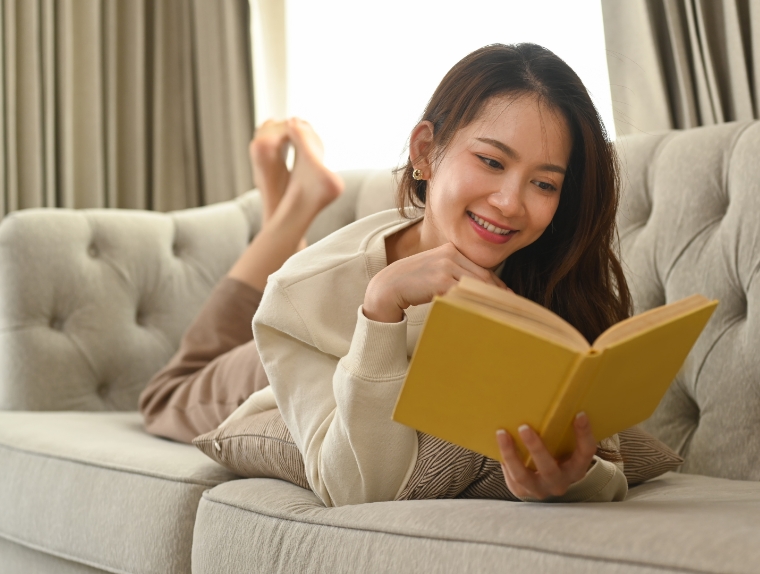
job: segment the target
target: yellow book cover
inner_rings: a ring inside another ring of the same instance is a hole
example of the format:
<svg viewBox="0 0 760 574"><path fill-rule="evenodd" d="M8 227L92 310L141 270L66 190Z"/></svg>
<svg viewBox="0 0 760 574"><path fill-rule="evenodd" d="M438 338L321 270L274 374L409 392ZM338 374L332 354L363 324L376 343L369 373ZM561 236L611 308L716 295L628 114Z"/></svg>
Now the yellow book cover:
<svg viewBox="0 0 760 574"><path fill-rule="evenodd" d="M644 421L652 414L719 302L697 295L642 313L610 327L590 345L574 327L544 307L515 294L466 277L443 296L435 298L413 356L393 414L396 421L499 461L500 456L494 433L501 427L516 438L519 425L527 424L537 431L555 458L572 453L575 444L572 422L577 412L586 411L597 441ZM516 441L525 462L532 464L520 440Z"/></svg>

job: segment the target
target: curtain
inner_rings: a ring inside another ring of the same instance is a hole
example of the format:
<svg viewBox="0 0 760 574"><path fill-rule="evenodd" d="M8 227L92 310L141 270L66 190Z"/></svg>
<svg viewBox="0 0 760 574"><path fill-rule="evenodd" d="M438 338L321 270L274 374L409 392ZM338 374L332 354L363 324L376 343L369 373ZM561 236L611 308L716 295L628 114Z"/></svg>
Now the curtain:
<svg viewBox="0 0 760 574"><path fill-rule="evenodd" d="M229 199L252 187L247 147L253 128L248 0L0 0L0 215L16 209L36 207L112 207L163 210L180 209Z"/></svg>
<svg viewBox="0 0 760 574"><path fill-rule="evenodd" d="M697 126L757 118L760 107L760 0L602 0L607 56L617 135Z"/></svg>

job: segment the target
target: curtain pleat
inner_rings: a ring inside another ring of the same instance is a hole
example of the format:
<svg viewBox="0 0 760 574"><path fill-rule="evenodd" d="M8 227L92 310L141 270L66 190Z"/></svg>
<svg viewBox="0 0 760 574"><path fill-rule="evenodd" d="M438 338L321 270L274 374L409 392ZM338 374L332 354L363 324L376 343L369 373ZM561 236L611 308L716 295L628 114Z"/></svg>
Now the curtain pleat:
<svg viewBox="0 0 760 574"><path fill-rule="evenodd" d="M0 216L16 209L47 206L100 207L171 210L231 199L252 186L246 146L253 129L248 0L0 0L0 185Z"/></svg>
<svg viewBox="0 0 760 574"><path fill-rule="evenodd" d="M602 0L609 69L617 134L623 134L708 125L730 121L758 118L758 72L760 65L760 0Z"/></svg>

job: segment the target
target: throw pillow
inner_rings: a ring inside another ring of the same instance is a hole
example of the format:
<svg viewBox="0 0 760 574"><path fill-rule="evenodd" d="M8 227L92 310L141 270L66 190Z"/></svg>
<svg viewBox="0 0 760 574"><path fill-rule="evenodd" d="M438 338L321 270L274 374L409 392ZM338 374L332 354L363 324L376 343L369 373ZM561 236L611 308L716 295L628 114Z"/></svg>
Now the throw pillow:
<svg viewBox="0 0 760 574"><path fill-rule="evenodd" d="M302 457L277 408L240 418L194 439L193 444L208 456L235 474L249 478L264 477L281 479L309 489ZM408 482L397 500L452 498L483 498L517 500L507 488L498 462L476 453L418 431L418 459ZM679 467L684 460L654 437L636 426L619 433L621 455L624 462L624 471L630 487Z"/></svg>

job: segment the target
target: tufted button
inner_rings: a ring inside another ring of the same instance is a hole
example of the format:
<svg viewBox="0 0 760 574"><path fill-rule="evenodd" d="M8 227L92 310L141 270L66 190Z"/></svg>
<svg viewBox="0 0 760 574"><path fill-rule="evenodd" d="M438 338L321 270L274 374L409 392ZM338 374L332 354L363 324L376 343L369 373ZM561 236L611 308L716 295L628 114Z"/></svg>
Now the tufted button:
<svg viewBox="0 0 760 574"><path fill-rule="evenodd" d="M135 316L135 320L137 324L141 326L145 326L146 322L146 316L142 311L138 309Z"/></svg>
<svg viewBox="0 0 760 574"><path fill-rule="evenodd" d="M94 258L98 256L99 255L99 251L97 247L93 244L91 244L88 248L87 252L90 257Z"/></svg>
<svg viewBox="0 0 760 574"><path fill-rule="evenodd" d="M62 318L58 317L52 317L49 324L51 328L55 330L62 331L64 326L64 321Z"/></svg>
<svg viewBox="0 0 760 574"><path fill-rule="evenodd" d="M179 245L176 243L175 242L172 246L172 253L173 253L175 257L179 257L181 251Z"/></svg>
<svg viewBox="0 0 760 574"><path fill-rule="evenodd" d="M102 398L106 397L109 393L109 385L104 382L99 385L98 386L96 390L97 394Z"/></svg>

